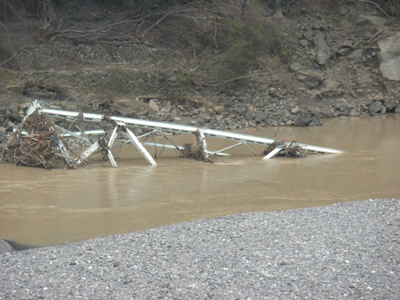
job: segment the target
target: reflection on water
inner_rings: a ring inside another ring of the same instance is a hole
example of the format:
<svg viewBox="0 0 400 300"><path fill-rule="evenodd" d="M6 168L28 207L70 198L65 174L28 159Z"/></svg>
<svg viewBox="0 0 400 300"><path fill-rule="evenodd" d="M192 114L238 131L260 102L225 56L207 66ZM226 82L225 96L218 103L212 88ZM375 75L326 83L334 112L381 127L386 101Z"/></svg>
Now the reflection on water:
<svg viewBox="0 0 400 300"><path fill-rule="evenodd" d="M46 170L6 165L0 165L0 238L31 245L45 245L67 243L99 236L122 233L197 219L251 211L270 211L324 205L340 202L386 197L391 198L400 196L398 181L400 177L400 165L398 154L400 147L400 115L388 115L376 117L352 118L345 120L326 120L323 127L304 128L284 127L248 129L240 132L247 134L293 140L303 143L345 150L348 152L337 155L310 155L303 159L276 158L263 162L260 156L253 156L244 146L232 149L237 155L222 158L214 165L176 157L176 151L164 150L161 154L158 149L157 167L152 167L136 154L132 157L116 161L120 168L98 167L75 170ZM209 149L218 149L230 145L228 141L209 139ZM128 157L133 147L115 150L123 157ZM176 136L174 141L182 143L184 137ZM259 154L263 148L254 148Z"/></svg>

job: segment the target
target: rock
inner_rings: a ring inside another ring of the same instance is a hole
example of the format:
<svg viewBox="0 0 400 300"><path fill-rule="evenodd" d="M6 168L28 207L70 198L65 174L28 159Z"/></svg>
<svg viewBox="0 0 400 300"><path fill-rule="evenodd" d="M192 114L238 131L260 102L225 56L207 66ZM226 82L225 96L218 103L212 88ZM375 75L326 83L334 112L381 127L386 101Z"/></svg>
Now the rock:
<svg viewBox="0 0 400 300"><path fill-rule="evenodd" d="M319 65L324 65L328 62L330 55L330 49L327 44L325 40L325 38L322 32L320 31L318 31L318 32L314 38L314 44L316 45L317 51L316 55L317 61Z"/></svg>
<svg viewBox="0 0 400 300"><path fill-rule="evenodd" d="M320 31L326 30L326 26L320 21L318 21L314 23L313 28L313 29L318 30L322 30Z"/></svg>
<svg viewBox="0 0 400 300"><path fill-rule="evenodd" d="M372 114L381 112L382 108L383 107L381 102L379 101L373 101L370 105L368 111Z"/></svg>
<svg viewBox="0 0 400 300"><path fill-rule="evenodd" d="M385 104L385 106L388 112L393 112L398 106L398 104L394 101L389 101L389 102ZM0 140L1 142L1 138Z"/></svg>
<svg viewBox="0 0 400 300"><path fill-rule="evenodd" d="M342 47L347 47L348 48L353 46L353 41L351 40L345 40L342 45Z"/></svg>
<svg viewBox="0 0 400 300"><path fill-rule="evenodd" d="M269 93L272 97L278 97L278 94L275 88L270 88Z"/></svg>
<svg viewBox="0 0 400 300"><path fill-rule="evenodd" d="M317 116L313 115L311 121L312 122L308 125L311 126L321 126L323 125L319 118Z"/></svg>
<svg viewBox="0 0 400 300"><path fill-rule="evenodd" d="M349 116L360 116L360 113L359 112L355 110L351 110L349 114Z"/></svg>
<svg viewBox="0 0 400 300"><path fill-rule="evenodd" d="M383 76L391 80L400 80L400 31L398 33L387 38L383 39L378 42L378 45L380 49L378 56L380 63L380 70Z"/></svg>
<svg viewBox="0 0 400 300"><path fill-rule="evenodd" d="M341 111L345 111L348 107L347 102L342 100L342 99L338 100L334 103L335 110L336 109Z"/></svg>
<svg viewBox="0 0 400 300"><path fill-rule="evenodd" d="M400 106L397 106L395 110L395 113L400 113Z"/></svg>
<svg viewBox="0 0 400 300"><path fill-rule="evenodd" d="M294 121L290 120L285 123L286 126L290 126L294 125Z"/></svg>
<svg viewBox="0 0 400 300"><path fill-rule="evenodd" d="M159 107L157 103L152 98L149 102L149 106L155 111L157 112L159 111Z"/></svg>
<svg viewBox="0 0 400 300"><path fill-rule="evenodd" d="M365 104L368 106L371 105L374 100L373 98L369 98L365 100Z"/></svg>
<svg viewBox="0 0 400 300"><path fill-rule="evenodd" d="M372 98L374 101L378 101L383 102L384 100L384 96L380 93L376 95Z"/></svg>
<svg viewBox="0 0 400 300"><path fill-rule="evenodd" d="M258 116L255 118L255 122L257 123L261 123L264 119L264 117L262 116Z"/></svg>
<svg viewBox="0 0 400 300"><path fill-rule="evenodd" d="M302 67L299 63L294 63L290 65L289 68L291 72L295 72L299 71Z"/></svg>
<svg viewBox="0 0 400 300"><path fill-rule="evenodd" d="M239 126L235 123L231 123L228 125L228 129L233 130L234 130Z"/></svg>
<svg viewBox="0 0 400 300"><path fill-rule="evenodd" d="M215 106L214 109L214 111L218 113L222 113L224 110L223 106Z"/></svg>
<svg viewBox="0 0 400 300"><path fill-rule="evenodd" d="M4 241L5 240L0 239L0 254L9 253L11 253L15 251L8 242Z"/></svg>
<svg viewBox="0 0 400 300"><path fill-rule="evenodd" d="M331 46L330 47L330 59L334 59L336 56L338 52L339 48L339 46L335 44Z"/></svg>
<svg viewBox="0 0 400 300"><path fill-rule="evenodd" d="M167 113L171 111L172 107L171 103L172 102L168 101L165 106L164 109L165 112Z"/></svg>
<svg viewBox="0 0 400 300"><path fill-rule="evenodd" d="M302 47L306 47L309 46L309 42L308 41L304 39L300 39L299 42L299 43Z"/></svg>
<svg viewBox="0 0 400 300"><path fill-rule="evenodd" d="M248 112L248 108L247 106L243 106L243 107L237 109L237 111L238 115L243 116Z"/></svg>
<svg viewBox="0 0 400 300"><path fill-rule="evenodd" d="M309 126L312 120L312 116L311 112L307 111L303 111L299 113L294 121L294 126L301 126L299 127Z"/></svg>
<svg viewBox="0 0 400 300"><path fill-rule="evenodd" d="M292 114L296 115L300 113L302 111L297 107L296 107L291 110L291 114Z"/></svg>
<svg viewBox="0 0 400 300"><path fill-rule="evenodd" d="M273 119L270 119L266 122L271 126L278 126L279 124L277 121Z"/></svg>
<svg viewBox="0 0 400 300"><path fill-rule="evenodd" d="M322 73L316 70L299 70L296 74L298 80L304 82L308 89L309 88L315 88L319 86L323 81L324 77Z"/></svg>
<svg viewBox="0 0 400 300"><path fill-rule="evenodd" d="M337 52L338 55L345 56L349 55L351 53L351 49L349 48L340 48Z"/></svg>
<svg viewBox="0 0 400 300"><path fill-rule="evenodd" d="M377 16L369 15L360 15L360 22L362 23L359 23L360 25L363 24L363 21L366 20L375 25L380 27L385 25L385 24L388 20L386 18L382 18Z"/></svg>
<svg viewBox="0 0 400 300"><path fill-rule="evenodd" d="M330 112L330 109L322 107L323 108L319 108L314 106L309 106L307 109L314 115L315 115L321 118L329 118L333 117L333 114L331 110Z"/></svg>
<svg viewBox="0 0 400 300"><path fill-rule="evenodd" d="M316 92L315 96L317 96L321 98L332 98L340 96L344 92L343 89L339 89L339 87L340 83L336 81L328 79L324 81L324 85L320 90Z"/></svg>
<svg viewBox="0 0 400 300"><path fill-rule="evenodd" d="M312 40L312 39L314 35L314 31L312 30L308 30L304 32L302 33L304 34L302 34L304 38L306 38L308 40Z"/></svg>
<svg viewBox="0 0 400 300"><path fill-rule="evenodd" d="M360 61L362 58L363 54L363 50L361 49L357 49L353 51L348 55L348 59L349 58L355 61Z"/></svg>

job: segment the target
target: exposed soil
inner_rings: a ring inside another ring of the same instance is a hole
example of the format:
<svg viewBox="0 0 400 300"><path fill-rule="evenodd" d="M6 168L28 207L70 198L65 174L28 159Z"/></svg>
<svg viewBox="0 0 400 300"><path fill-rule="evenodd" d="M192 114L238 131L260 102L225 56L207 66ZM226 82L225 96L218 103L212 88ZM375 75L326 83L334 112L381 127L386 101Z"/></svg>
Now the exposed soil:
<svg viewBox="0 0 400 300"><path fill-rule="evenodd" d="M224 130L260 126L310 126L321 125L320 118L377 114L399 111L400 85L398 81L385 79L379 69L377 41L399 31L399 23L376 4L366 1L300 1L285 1L285 5L269 5L263 2L243 5L243 1L217 1L213 4L201 1L138 19L136 15L122 6L109 6L92 1L63 1L39 13L22 11L12 16L3 16L0 33L0 126L3 133L20 121L16 108L18 104L36 99L43 101L43 105L55 108L188 124ZM256 55L244 46L237 52L228 37L236 25L238 31L246 29L258 48ZM382 105L372 110L371 105L378 101ZM229 16L235 23L223 23Z"/></svg>

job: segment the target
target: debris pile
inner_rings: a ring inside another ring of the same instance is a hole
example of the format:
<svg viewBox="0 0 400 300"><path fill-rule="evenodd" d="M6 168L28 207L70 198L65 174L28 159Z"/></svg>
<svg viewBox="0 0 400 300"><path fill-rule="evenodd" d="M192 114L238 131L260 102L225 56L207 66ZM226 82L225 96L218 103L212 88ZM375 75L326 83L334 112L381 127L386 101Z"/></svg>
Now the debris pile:
<svg viewBox="0 0 400 300"><path fill-rule="evenodd" d="M204 136L203 136L199 130L198 129L195 133L196 138L196 142L194 145L190 144L185 144L183 150L181 150L182 156L185 158L193 158L202 161L212 163L214 163L215 159L214 155L210 154L207 148Z"/></svg>
<svg viewBox="0 0 400 300"><path fill-rule="evenodd" d="M264 150L263 155L267 155L271 152L277 148L281 148L282 150L277 155L281 156L294 157L298 158L301 157L305 157L306 155L304 149L298 144L294 141L293 141L289 143L285 141L281 140L275 140L275 142L271 144Z"/></svg>
<svg viewBox="0 0 400 300"><path fill-rule="evenodd" d="M4 148L1 153L0 162L13 163L20 166L28 166L49 169L63 166L67 164L69 168L76 167L64 145L58 136L59 132L54 129L54 124L46 114L37 110L25 117L23 122L20 126L9 138Z"/></svg>

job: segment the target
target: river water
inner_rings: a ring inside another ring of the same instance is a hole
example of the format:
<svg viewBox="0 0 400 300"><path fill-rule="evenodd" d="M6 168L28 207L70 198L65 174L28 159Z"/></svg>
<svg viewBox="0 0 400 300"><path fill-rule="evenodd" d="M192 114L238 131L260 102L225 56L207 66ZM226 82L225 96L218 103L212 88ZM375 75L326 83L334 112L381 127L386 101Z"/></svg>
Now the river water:
<svg viewBox="0 0 400 300"><path fill-rule="evenodd" d="M34 168L0 165L0 238L24 245L39 246L69 243L101 236L124 233L170 224L237 213L259 211L273 211L327 205L341 202L379 198L400 198L400 115L391 114L382 116L324 120L324 126L311 128L279 127L241 130L240 133L279 139L344 150L343 154L312 155L299 159L279 157L264 161L261 156L254 156L243 146L235 148L236 155L221 158L214 165L176 157L176 151L158 151L157 167L150 167L144 159L136 155L128 157L134 147L129 145L115 151L123 158L117 161L119 168L93 166L87 169L67 170L61 169L48 171ZM228 141L208 139L210 150L229 145ZM261 153L263 148L252 148Z"/></svg>

